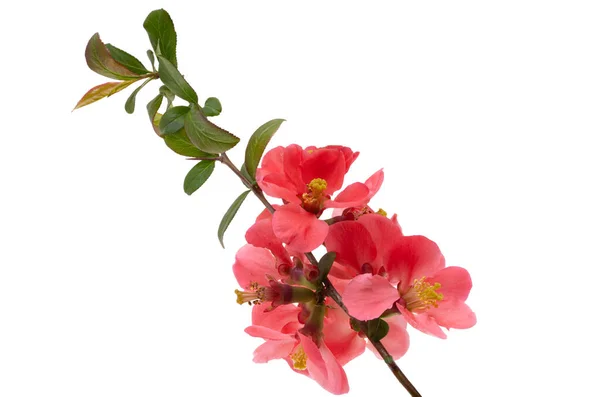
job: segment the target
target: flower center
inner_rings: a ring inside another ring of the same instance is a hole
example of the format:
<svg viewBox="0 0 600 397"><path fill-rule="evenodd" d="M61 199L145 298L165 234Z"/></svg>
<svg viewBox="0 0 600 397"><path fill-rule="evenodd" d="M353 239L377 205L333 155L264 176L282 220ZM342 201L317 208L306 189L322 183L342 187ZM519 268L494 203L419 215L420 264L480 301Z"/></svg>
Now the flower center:
<svg viewBox="0 0 600 397"><path fill-rule="evenodd" d="M307 368L306 364L307 358L306 354L302 346L298 345L297 349L291 354L290 355L290 359L292 360L294 369L300 370L304 370Z"/></svg>
<svg viewBox="0 0 600 397"><path fill-rule="evenodd" d="M302 207L307 211L315 214L319 214L322 211L324 202L327 197L324 194L324 192L327 188L327 183L324 179L318 178L314 178L307 186L307 192L302 194L301 199L302 203Z"/></svg>
<svg viewBox="0 0 600 397"><path fill-rule="evenodd" d="M437 282L432 285L425 281L425 276L420 279L415 279L413 285L403 297L407 309L413 312L424 312L432 306L434 307L438 307L438 302L443 300L443 294L436 292L441 286L441 284Z"/></svg>

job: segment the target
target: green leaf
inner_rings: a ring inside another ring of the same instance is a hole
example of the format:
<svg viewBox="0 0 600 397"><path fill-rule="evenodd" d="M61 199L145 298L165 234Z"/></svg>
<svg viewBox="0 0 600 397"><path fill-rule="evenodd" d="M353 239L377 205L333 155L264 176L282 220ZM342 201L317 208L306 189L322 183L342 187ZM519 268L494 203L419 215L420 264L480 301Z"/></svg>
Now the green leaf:
<svg viewBox="0 0 600 397"><path fill-rule="evenodd" d="M185 100L196 105L198 102L198 97L196 93L173 64L163 56L159 55L158 57L159 65L159 73L161 81L176 95Z"/></svg>
<svg viewBox="0 0 600 397"><path fill-rule="evenodd" d="M162 103L163 98L162 94L159 94L149 102L146 106L150 121L156 133L160 136L160 134L159 129L157 124L155 124L155 120L157 115L157 113Z"/></svg>
<svg viewBox="0 0 600 397"><path fill-rule="evenodd" d="M166 98L168 102L167 105L167 110L171 107L173 102L175 98L175 96L171 90L165 85L163 85L159 88L159 92Z"/></svg>
<svg viewBox="0 0 600 397"><path fill-rule="evenodd" d="M107 77L119 80L125 80L138 79L139 75L131 71L114 59L107 48L101 40L98 33L96 33L89 40L85 50L85 55L86 61L90 69L97 73Z"/></svg>
<svg viewBox="0 0 600 397"><path fill-rule="evenodd" d="M105 45L113 59L119 63L124 66L130 71L136 74L142 75L150 73L145 67L138 59L126 52L112 45L107 43Z"/></svg>
<svg viewBox="0 0 600 397"><path fill-rule="evenodd" d="M240 195L232 204L226 212L222 219L218 228L218 238L223 248L224 248L223 238L226 231L231 222L237 213L240 207L247 196L251 190L247 190Z"/></svg>
<svg viewBox="0 0 600 397"><path fill-rule="evenodd" d="M318 265L319 273L319 278L318 283L320 283L328 274L332 266L336 256L336 252L327 252L319 261Z"/></svg>
<svg viewBox="0 0 600 397"><path fill-rule="evenodd" d="M241 167L240 170L241 174L249 181L254 184L256 183L255 178L249 175L244 163Z"/></svg>
<svg viewBox="0 0 600 397"><path fill-rule="evenodd" d="M156 72L155 63L155 58L154 54L152 50L147 50L147 52L146 53L151 63L153 71Z"/></svg>
<svg viewBox="0 0 600 397"><path fill-rule="evenodd" d="M131 81L115 82L108 82L94 87L87 92L79 101L76 105L73 110L77 109L95 102L103 98L108 97L122 90L132 84L136 80L129 80Z"/></svg>
<svg viewBox="0 0 600 397"><path fill-rule="evenodd" d="M164 113L161 119L159 124L159 128L161 136L172 134L184 128L184 119L185 115L189 112L190 108L186 106L177 106L169 109Z"/></svg>
<svg viewBox="0 0 600 397"><path fill-rule="evenodd" d="M175 67L177 66L176 51L177 37L173 22L169 14L163 9L153 11L148 15L143 24L144 29L147 31L152 46L156 53L161 55L170 61Z"/></svg>
<svg viewBox="0 0 600 397"><path fill-rule="evenodd" d="M205 102L203 109L205 116L209 117L213 116L217 116L221 113L222 109L221 103L218 99L214 97L209 97Z"/></svg>
<svg viewBox="0 0 600 397"><path fill-rule="evenodd" d="M194 166L188 173L185 178L184 183L184 190L186 194L190 195L198 189L208 180L212 173L215 167L215 162L212 160L203 160Z"/></svg>
<svg viewBox="0 0 600 397"><path fill-rule="evenodd" d="M193 106L191 110L187 114L185 120L185 131L190 140L196 147L205 152L218 154L225 152L233 147L239 142L239 138L233 135L209 121L204 115L198 106Z"/></svg>
<svg viewBox="0 0 600 397"><path fill-rule="evenodd" d="M367 335L371 340L375 341L379 341L385 337L389 331L389 325L383 319L378 318L367 321Z"/></svg>
<svg viewBox="0 0 600 397"><path fill-rule="evenodd" d="M173 134L163 136L164 141L167 146L176 153L188 157L204 157L217 156L202 151L195 147L190 141L186 134L184 129L182 129Z"/></svg>
<svg viewBox="0 0 600 397"><path fill-rule="evenodd" d="M136 88L128 98L125 104L125 111L130 114L132 114L133 113L135 109L135 105L136 97L138 93L145 85L151 81L151 79L146 79L143 84Z"/></svg>
<svg viewBox="0 0 600 397"><path fill-rule="evenodd" d="M268 143L280 126L285 120L283 119L275 119L270 121L269 121L258 128L251 137L247 145L245 155L245 167L247 172L253 179L255 178L256 170Z"/></svg>

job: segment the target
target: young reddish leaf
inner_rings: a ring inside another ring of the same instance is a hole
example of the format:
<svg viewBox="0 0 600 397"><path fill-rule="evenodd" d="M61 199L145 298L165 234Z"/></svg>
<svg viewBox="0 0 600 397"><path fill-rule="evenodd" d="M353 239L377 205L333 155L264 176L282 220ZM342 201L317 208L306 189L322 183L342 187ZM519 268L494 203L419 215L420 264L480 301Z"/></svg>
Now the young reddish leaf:
<svg viewBox="0 0 600 397"><path fill-rule="evenodd" d="M221 102L217 99L219 98L211 97L205 101L205 104L203 108L203 113L208 117L217 116L221 113L222 109Z"/></svg>
<svg viewBox="0 0 600 397"><path fill-rule="evenodd" d="M134 73L142 75L147 74L151 72L145 68L143 64L138 59L126 52L108 43L105 45L113 59L119 63L124 66L129 70Z"/></svg>
<svg viewBox="0 0 600 397"><path fill-rule="evenodd" d="M240 195L232 204L226 212L222 219L218 228L218 238L223 248L224 248L223 238L226 231L231 222L237 213L240 207L250 191L251 190L247 190Z"/></svg>
<svg viewBox="0 0 600 397"><path fill-rule="evenodd" d="M198 106L193 106L187 114L185 118L185 131L190 140L196 147L205 152L218 154L225 152L233 147L239 142L239 138L214 124L207 119Z"/></svg>
<svg viewBox="0 0 600 397"><path fill-rule="evenodd" d="M90 69L97 73L107 77L119 80L139 79L139 74L132 72L113 58L107 48L101 40L98 33L96 33L89 39L85 52L86 61Z"/></svg>
<svg viewBox="0 0 600 397"><path fill-rule="evenodd" d="M256 170L266 147L272 137L285 119L274 119L264 124L257 129L251 137L247 145L245 155L245 168L248 174L254 179L255 177Z"/></svg>
<svg viewBox="0 0 600 397"><path fill-rule="evenodd" d="M184 129L180 129L180 130L173 134L163 136L164 142L171 150L180 155L188 157L210 157L215 155L204 152L195 147L190 141L186 134Z"/></svg>
<svg viewBox="0 0 600 397"><path fill-rule="evenodd" d="M159 126L160 135L162 136L172 134L184 128L184 118L187 113L190 109L186 106L177 106L169 109L164 113L160 121Z"/></svg>
<svg viewBox="0 0 600 397"><path fill-rule="evenodd" d="M132 84L136 80L129 80L131 81L115 82L108 82L94 87L87 92L79 101L76 105L73 110L77 109L95 102L101 99L112 95L122 90Z"/></svg>
<svg viewBox="0 0 600 397"><path fill-rule="evenodd" d="M202 186L208 179L211 175L215 167L215 162L212 160L203 160L194 166L188 173L185 178L184 183L184 190L186 194L190 195Z"/></svg>
<svg viewBox="0 0 600 397"><path fill-rule="evenodd" d="M162 103L163 97L160 93L148 103L146 107L150 121L156 133L156 134L160 136L160 134L158 126L158 122L156 122L156 118L158 110Z"/></svg>
<svg viewBox="0 0 600 397"><path fill-rule="evenodd" d="M159 75L161 80L174 94L187 101L194 104L198 104L198 97L196 93L173 64L166 58L158 54L159 68Z"/></svg>
<svg viewBox="0 0 600 397"><path fill-rule="evenodd" d="M153 48L156 51L157 55L161 55L167 59L177 68L176 49L177 37L173 22L169 14L163 9L159 9L153 11L148 15L143 24L144 29L146 30Z"/></svg>

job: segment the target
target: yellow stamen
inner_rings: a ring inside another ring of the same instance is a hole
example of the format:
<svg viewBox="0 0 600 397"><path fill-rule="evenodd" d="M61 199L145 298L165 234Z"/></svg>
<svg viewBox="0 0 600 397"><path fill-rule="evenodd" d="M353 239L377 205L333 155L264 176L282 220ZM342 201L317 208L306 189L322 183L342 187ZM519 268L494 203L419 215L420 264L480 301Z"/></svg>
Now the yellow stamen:
<svg viewBox="0 0 600 397"><path fill-rule="evenodd" d="M307 185L309 190L313 195L313 197L317 197L321 195L326 190L327 186L327 182L323 179L319 178L315 178Z"/></svg>
<svg viewBox="0 0 600 397"><path fill-rule="evenodd" d="M407 294L403 297L406 303L407 309L415 312L421 312L430 308L431 306L438 307L438 302L443 300L443 294L436 292L437 290L441 288L441 284L437 282L433 285L425 281L425 276L420 279L415 279L412 287Z"/></svg>
<svg viewBox="0 0 600 397"><path fill-rule="evenodd" d="M387 212L384 210L380 208L376 213L381 215L387 217Z"/></svg>
<svg viewBox="0 0 600 397"><path fill-rule="evenodd" d="M251 305L255 305L260 304L264 301L268 299L268 292L266 288L261 286L258 283L254 282L250 284L248 291L241 291L236 289L234 292L237 296L236 302L241 305L242 304L247 303Z"/></svg>
<svg viewBox="0 0 600 397"><path fill-rule="evenodd" d="M307 357L305 352L302 346L298 345L298 348L291 355L290 353L290 358L293 362L293 365L294 369L300 370L304 370L307 368L306 363Z"/></svg>

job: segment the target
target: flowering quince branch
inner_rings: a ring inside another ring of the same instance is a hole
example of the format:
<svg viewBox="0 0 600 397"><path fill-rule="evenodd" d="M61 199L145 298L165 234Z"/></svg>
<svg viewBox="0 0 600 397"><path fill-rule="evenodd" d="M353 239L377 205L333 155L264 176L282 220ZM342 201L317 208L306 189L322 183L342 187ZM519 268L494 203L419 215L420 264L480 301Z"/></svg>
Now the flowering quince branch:
<svg viewBox="0 0 600 397"><path fill-rule="evenodd" d="M389 218L384 210L374 211L368 204L383 184L383 170L377 171L364 182L354 182L343 188L345 175L359 154L344 146L302 147L294 144L265 151L270 140L284 120L274 119L260 126L250 138L245 151L245 161L241 168L236 167L226 153L241 140L208 119L218 116L222 109L220 101L212 96L200 105L198 96L177 68L176 46L177 38L173 23L168 13L162 9L151 12L143 23L153 48L146 53L151 63L151 71L132 55L110 44L104 44L97 33L88 42L85 53L87 64L93 71L115 80L92 88L77 103L75 110L116 93L143 79L125 102L125 111L134 113L136 94L152 80L161 79L160 93L145 106L154 131L176 153L197 162L184 178L184 192L193 195L210 177L218 161L237 175L246 188L227 210L218 228L218 239L222 245L225 232L248 194L252 192L266 207L246 233L246 243L236 254L233 271L241 290L235 290L238 304L249 303L252 307L252 323L244 332L265 341L254 351L254 362L263 363L275 359L284 359L293 371L309 377L334 395L350 391L343 366L369 348L383 361L411 396L421 396L395 362L405 354L409 346L407 324L427 334L444 339L446 335L442 328L466 329L476 324L476 316L466 303L472 284L468 271L460 267L447 267L437 244L425 237L404 235L395 215ZM311 251L324 245L328 252L318 261ZM264 194L282 200L280 204L272 205ZM334 214L327 220L319 219L327 209ZM188 102L188 106L173 106L177 98ZM166 98L165 113L158 113Z"/></svg>

